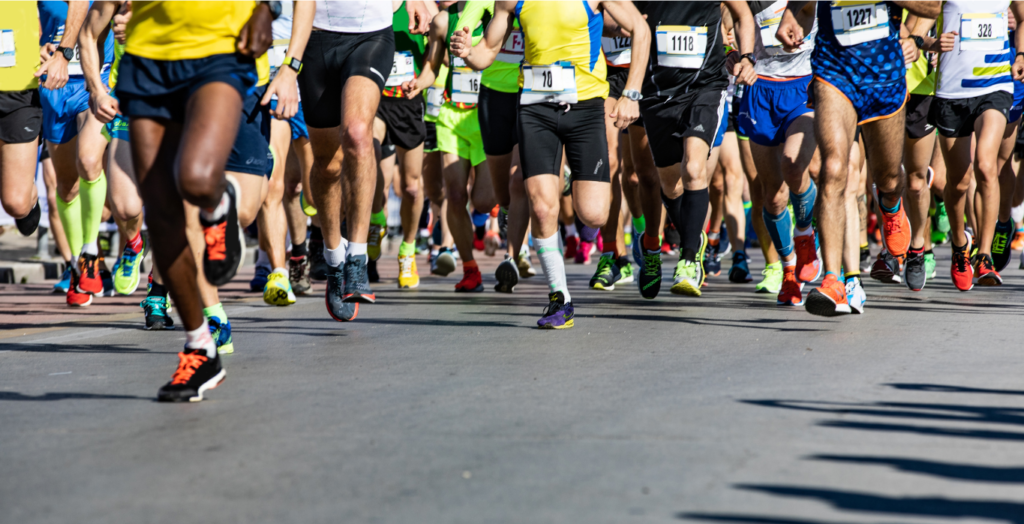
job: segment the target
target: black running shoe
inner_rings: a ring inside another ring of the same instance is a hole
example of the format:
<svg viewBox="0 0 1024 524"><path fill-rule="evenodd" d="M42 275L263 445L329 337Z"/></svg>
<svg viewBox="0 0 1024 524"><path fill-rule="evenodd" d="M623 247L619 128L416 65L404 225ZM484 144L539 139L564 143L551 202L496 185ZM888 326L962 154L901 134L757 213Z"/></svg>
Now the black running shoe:
<svg viewBox="0 0 1024 524"><path fill-rule="evenodd" d="M321 240L311 240L309 242L308 253L310 269L310 279L318 281L326 281L328 272L328 265L324 257L324 242Z"/></svg>
<svg viewBox="0 0 1024 524"><path fill-rule="evenodd" d="M205 277L210 284L216 287L226 284L234 277L242 256L242 245L240 241L240 228L237 215L237 209L238 191L236 187L236 183L228 179L226 191L229 203L227 212L216 222L207 222L200 212L200 223L204 230L204 237L206 245L203 256L203 268Z"/></svg>
<svg viewBox="0 0 1024 524"><path fill-rule="evenodd" d="M309 258L308 254L296 257L290 257L288 262L289 278L294 294L301 295L310 291L311 287Z"/></svg>
<svg viewBox="0 0 1024 524"><path fill-rule="evenodd" d="M369 260L367 265L367 269L368 281L371 283L380 283L380 278L379 274L377 270L377 260Z"/></svg>
<svg viewBox="0 0 1024 524"><path fill-rule="evenodd" d="M860 260L859 264L861 272L866 273L871 270L871 259L870 250L866 248L860 250Z"/></svg>
<svg viewBox="0 0 1024 524"><path fill-rule="evenodd" d="M923 252L917 252L909 251L906 260L904 272L904 279L909 289L913 291L920 291L925 287L926 281L925 261Z"/></svg>
<svg viewBox="0 0 1024 524"><path fill-rule="evenodd" d="M204 349L186 349L179 353L179 364L171 380L158 390L158 401L165 402L197 402L203 400L203 395L206 390L215 388L222 383L226 375L219 356L216 352L213 358L208 357Z"/></svg>
<svg viewBox="0 0 1024 524"><path fill-rule="evenodd" d="M507 240L507 224L508 218L507 209L503 208L499 208L499 212L497 218L500 238L503 240Z"/></svg>
<svg viewBox="0 0 1024 524"><path fill-rule="evenodd" d="M368 266L368 257L365 255L348 255L343 267L344 273L344 302L352 302L367 303L371 304L375 302L375 296L369 285Z"/></svg>
<svg viewBox="0 0 1024 524"><path fill-rule="evenodd" d="M751 282L753 279L749 270L749 257L742 251L737 251L733 253L732 265L728 277L730 282L735 283L744 283Z"/></svg>
<svg viewBox="0 0 1024 524"><path fill-rule="evenodd" d="M639 277L638 281L641 294L643 298L650 299L655 299L660 291L662 276L661 251L654 251L644 250L644 254L643 258L640 262Z"/></svg>
<svg viewBox="0 0 1024 524"><path fill-rule="evenodd" d="M902 279L902 272L898 270L898 261L886 251L882 251L873 264L870 271L870 276L874 279L884 283L900 283Z"/></svg>
<svg viewBox="0 0 1024 524"><path fill-rule="evenodd" d="M994 233L991 250L991 255L995 271L1003 271L1009 263L1012 256L1012 251L1011 244L1015 234L1012 220L1005 223L997 221Z"/></svg>
<svg viewBox="0 0 1024 524"><path fill-rule="evenodd" d="M345 279L343 267L334 268L327 265L328 270L326 280L325 301L328 312L333 319L340 322L345 322L354 320L358 313L358 303L348 302L344 302L343 298L345 285Z"/></svg>
<svg viewBox="0 0 1024 524"><path fill-rule="evenodd" d="M35 232L39 224L41 217L41 208L38 200L35 205L25 217L19 219L15 219L16 227L23 236L29 236Z"/></svg>
<svg viewBox="0 0 1024 524"><path fill-rule="evenodd" d="M519 271L516 265L508 255L504 259L495 270L495 276L497 283L494 288L496 292L505 293L512 293L518 282L519 276Z"/></svg>

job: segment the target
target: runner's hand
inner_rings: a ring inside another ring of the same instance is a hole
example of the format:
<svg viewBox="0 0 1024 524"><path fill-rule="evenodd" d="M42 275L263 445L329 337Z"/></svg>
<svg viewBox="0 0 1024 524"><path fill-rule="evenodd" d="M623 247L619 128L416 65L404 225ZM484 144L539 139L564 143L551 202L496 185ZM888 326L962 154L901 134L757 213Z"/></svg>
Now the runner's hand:
<svg viewBox="0 0 1024 524"><path fill-rule="evenodd" d="M91 109L95 117L102 123L106 124L113 120L119 112L119 103L117 99L104 92L105 93L91 93L89 103Z"/></svg>
<svg viewBox="0 0 1024 524"><path fill-rule="evenodd" d="M792 52L798 50L804 42L805 36L803 27L800 22L788 9L783 14L775 37L783 44L784 49L788 52Z"/></svg>
<svg viewBox="0 0 1024 524"><path fill-rule="evenodd" d="M68 62L61 53L55 53L56 47L53 47L54 52L47 58L41 66L33 75L39 79L45 75L47 79L42 85L43 88L53 90L63 88L66 84L69 78L68 71Z"/></svg>
<svg viewBox="0 0 1024 524"><path fill-rule="evenodd" d="M126 27L132 16L131 6L131 2L129 1L123 3L118 13L113 18L113 26L114 36L118 43L122 44L122 45L126 43Z"/></svg>
<svg viewBox="0 0 1024 524"><path fill-rule="evenodd" d="M739 56L733 68L732 73L736 78L737 84L748 85L752 85L757 81L757 76L754 64L751 63L749 59L744 60Z"/></svg>
<svg viewBox="0 0 1024 524"><path fill-rule="evenodd" d="M409 32L412 34L428 34L432 17L422 1L416 0L410 0L405 2L405 7L409 16Z"/></svg>
<svg viewBox="0 0 1024 524"><path fill-rule="evenodd" d="M412 79L402 83L401 88L404 95L407 99L415 99L422 92L423 88L419 86L418 79Z"/></svg>
<svg viewBox="0 0 1024 524"><path fill-rule="evenodd" d="M255 58L262 56L270 47L273 41L271 25L272 17L269 7L264 3L258 3L250 18L243 27L236 46L239 53Z"/></svg>
<svg viewBox="0 0 1024 524"><path fill-rule="evenodd" d="M286 120L292 118L297 114L299 106L298 94L296 84L296 74L290 67L284 66L279 69L277 74L269 86L261 101L261 105L265 106L271 103L272 97L275 93L277 96L277 105L275 109L271 110L271 114L276 118L280 120Z"/></svg>
<svg viewBox="0 0 1024 524"><path fill-rule="evenodd" d="M1011 69L1013 79L1016 81L1024 81L1024 57L1017 55Z"/></svg>
<svg viewBox="0 0 1024 524"><path fill-rule="evenodd" d="M617 101L609 117L615 119L615 126L619 129L625 129L639 118L639 107L638 102L621 96Z"/></svg>
<svg viewBox="0 0 1024 524"><path fill-rule="evenodd" d="M450 50L453 56L464 58L468 57L469 54L472 47L472 39L470 31L467 26L462 29L454 32L451 38Z"/></svg>
<svg viewBox="0 0 1024 524"><path fill-rule="evenodd" d="M55 53L56 49L56 45L52 43L47 43L40 47L40 64L44 63Z"/></svg>
<svg viewBox="0 0 1024 524"><path fill-rule="evenodd" d="M911 38L904 38L900 40L905 60L906 65L912 64L918 60L920 56L920 51L917 47L916 42Z"/></svg>
<svg viewBox="0 0 1024 524"><path fill-rule="evenodd" d="M944 52L950 52L954 50L956 41L958 35L958 31L950 31L952 32L940 34L939 43L940 48L939 51Z"/></svg>

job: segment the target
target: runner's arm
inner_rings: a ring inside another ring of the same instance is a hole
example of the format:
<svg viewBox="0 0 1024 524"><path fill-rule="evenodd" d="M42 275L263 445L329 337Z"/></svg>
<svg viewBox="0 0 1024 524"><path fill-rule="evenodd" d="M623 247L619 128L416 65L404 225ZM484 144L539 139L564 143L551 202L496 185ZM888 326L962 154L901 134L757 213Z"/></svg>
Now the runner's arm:
<svg viewBox="0 0 1024 524"><path fill-rule="evenodd" d="M433 15L422 0L405 0L405 8L407 12L409 21L409 30L411 34L424 34L428 33Z"/></svg>
<svg viewBox="0 0 1024 524"><path fill-rule="evenodd" d="M69 78L68 71L68 60L60 53L54 52L34 74L38 78L46 75L47 79L42 86L47 89L59 89L65 86ZM59 47L74 49L78 39L78 35L89 7L89 3L83 0L69 1L68 13L65 23L65 29Z"/></svg>
<svg viewBox="0 0 1024 524"><path fill-rule="evenodd" d="M807 34L811 31L814 15L815 2L797 1L789 1L775 36L783 45L785 50L791 52L800 48Z"/></svg>
<svg viewBox="0 0 1024 524"><path fill-rule="evenodd" d="M451 40L451 51L453 55L464 59L467 65L474 70L481 71L493 64L503 44L511 33L513 26L515 2L505 1L494 2L494 16L489 25L485 28L483 38L474 46L472 42L471 28L464 26L457 29L454 33Z"/></svg>
<svg viewBox="0 0 1024 524"><path fill-rule="evenodd" d="M733 16L734 27L734 34L741 57L753 53L755 36L755 22L748 4L744 1L731 0L724 2ZM757 79L754 63L750 60L744 60L740 58L732 71L739 84L752 85Z"/></svg>
<svg viewBox="0 0 1024 524"><path fill-rule="evenodd" d="M103 81L101 73L102 60L98 46L93 44L103 44L109 31L109 23L120 6L120 2L114 1L95 1L89 9L85 21L82 26L79 37L82 68L90 98L89 105L97 119L103 123L110 122L117 114L119 109L117 100L108 94L108 87Z"/></svg>
<svg viewBox="0 0 1024 524"><path fill-rule="evenodd" d="M236 47L238 53L255 58L262 56L270 47L272 43L272 31L271 24L273 18L269 6L264 2L258 2L255 7L250 17L241 30Z"/></svg>
<svg viewBox="0 0 1024 524"><path fill-rule="evenodd" d="M271 114L280 119L288 119L294 117L299 109L299 102L296 84L298 73L289 66L283 65L278 71L261 101L261 105L269 105L273 95L277 94L278 104ZM301 63L311 32L315 15L315 3L309 2L296 1L294 5L291 34L285 59L286 64L293 58Z"/></svg>
<svg viewBox="0 0 1024 524"><path fill-rule="evenodd" d="M894 1L895 4L905 9L910 13L921 17L934 19L938 17L941 12L941 1L906 0Z"/></svg>
<svg viewBox="0 0 1024 524"><path fill-rule="evenodd" d="M647 67L651 44L651 37L648 24L632 2L624 2L602 1L600 5L607 14L611 16L619 27L630 34L631 42L631 60L624 90L630 90L641 91L644 75ZM615 125L620 129L625 129L639 118L639 103L624 96L620 96L609 116L615 119Z"/></svg>
<svg viewBox="0 0 1024 524"><path fill-rule="evenodd" d="M447 33L447 13L442 11L435 15L431 25L424 64L419 74L415 79L406 81L402 85L402 90L407 99L413 99L434 83L445 57L445 48L444 44Z"/></svg>

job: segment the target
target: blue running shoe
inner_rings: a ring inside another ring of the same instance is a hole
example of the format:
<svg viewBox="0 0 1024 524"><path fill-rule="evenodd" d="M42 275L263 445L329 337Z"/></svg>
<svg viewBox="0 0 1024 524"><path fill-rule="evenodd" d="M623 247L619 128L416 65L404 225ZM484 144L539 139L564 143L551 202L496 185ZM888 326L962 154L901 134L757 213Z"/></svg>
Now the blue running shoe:
<svg viewBox="0 0 1024 524"><path fill-rule="evenodd" d="M549 294L549 303L545 308L542 318L538 322L538 329L568 329L574 327L574 309L571 303L565 303L563 293L559 292Z"/></svg>
<svg viewBox="0 0 1024 524"><path fill-rule="evenodd" d="M71 264L67 264L60 280L53 286L53 294L62 294L66 295L71 284Z"/></svg>
<svg viewBox="0 0 1024 524"><path fill-rule="evenodd" d="M753 281L750 273L748 264L749 260L744 251L737 251L733 254L732 267L728 275L730 282L737 283L745 283Z"/></svg>
<svg viewBox="0 0 1024 524"><path fill-rule="evenodd" d="M140 304L145 313L146 330L168 330L173 329L174 323L170 313L169 301L166 297L154 296L147 296Z"/></svg>
<svg viewBox="0 0 1024 524"><path fill-rule="evenodd" d="M250 282L250 291L255 292L263 292L267 283L269 276L272 271L271 267L263 266L256 266L254 276Z"/></svg>
<svg viewBox="0 0 1024 524"><path fill-rule="evenodd" d="M212 337L220 354L229 354L234 352L230 321L224 321L223 323L219 317L214 316L208 318L208 326Z"/></svg>

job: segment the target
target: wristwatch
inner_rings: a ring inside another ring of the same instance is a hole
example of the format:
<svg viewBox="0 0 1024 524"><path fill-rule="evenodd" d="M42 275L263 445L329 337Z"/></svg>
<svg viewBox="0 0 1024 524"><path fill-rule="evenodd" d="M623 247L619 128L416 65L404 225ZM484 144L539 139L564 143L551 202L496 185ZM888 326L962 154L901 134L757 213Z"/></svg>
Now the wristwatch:
<svg viewBox="0 0 1024 524"><path fill-rule="evenodd" d="M622 96L630 100L635 101L640 101L643 97L640 91L636 90L628 89L622 91Z"/></svg>
<svg viewBox="0 0 1024 524"><path fill-rule="evenodd" d="M260 0L260 3L264 3L268 5L273 19L276 20L281 16L282 10L282 3L278 0Z"/></svg>
<svg viewBox="0 0 1024 524"><path fill-rule="evenodd" d="M756 65L756 63L757 59L753 53L746 53L748 54L743 54L740 59L747 58L750 62L752 65Z"/></svg>
<svg viewBox="0 0 1024 524"><path fill-rule="evenodd" d="M301 73L302 67L302 62L294 57L289 57L284 60L283 65L286 65L296 72L296 76Z"/></svg>
<svg viewBox="0 0 1024 524"><path fill-rule="evenodd" d="M922 37L920 36L915 35L911 35L911 37L914 41L917 48L920 49L924 49L924 41Z"/></svg>
<svg viewBox="0 0 1024 524"><path fill-rule="evenodd" d="M57 52L61 53L68 62L72 61L74 59L75 55L74 49L65 47L58 46L56 49Z"/></svg>

